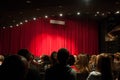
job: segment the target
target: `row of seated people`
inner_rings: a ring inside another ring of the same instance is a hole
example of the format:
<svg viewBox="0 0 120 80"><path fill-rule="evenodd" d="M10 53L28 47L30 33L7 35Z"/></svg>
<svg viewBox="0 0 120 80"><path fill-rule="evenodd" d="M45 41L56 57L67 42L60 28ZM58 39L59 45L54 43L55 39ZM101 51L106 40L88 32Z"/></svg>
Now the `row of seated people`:
<svg viewBox="0 0 120 80"><path fill-rule="evenodd" d="M104 53L96 55L92 55L90 56L86 54L79 54L78 56L70 55L69 51L67 49L63 48L62 48L57 51L59 52L53 51L51 54L51 56L43 55L42 57L38 58L34 58L34 56L26 49L20 49L16 55L11 55L4 58L3 56L0 56L0 70L1 80L9 80L7 79L14 80L116 80L116 79L120 80L120 73L119 75L120 69L120 55L119 53L112 55L114 54L106 54Z"/></svg>

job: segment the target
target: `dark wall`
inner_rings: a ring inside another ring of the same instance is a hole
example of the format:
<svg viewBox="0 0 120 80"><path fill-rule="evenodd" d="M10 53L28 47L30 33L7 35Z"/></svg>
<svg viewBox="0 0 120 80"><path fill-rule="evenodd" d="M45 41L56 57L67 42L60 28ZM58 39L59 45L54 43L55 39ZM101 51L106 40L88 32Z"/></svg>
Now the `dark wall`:
<svg viewBox="0 0 120 80"><path fill-rule="evenodd" d="M117 39L113 41L105 41L105 35L109 32L115 27L118 25L120 25L120 15L116 15L118 14L114 15L110 15L106 18L99 20L99 52L102 53L102 52L113 53L120 51L120 36L119 32L115 34L117 35L114 36L117 36Z"/></svg>

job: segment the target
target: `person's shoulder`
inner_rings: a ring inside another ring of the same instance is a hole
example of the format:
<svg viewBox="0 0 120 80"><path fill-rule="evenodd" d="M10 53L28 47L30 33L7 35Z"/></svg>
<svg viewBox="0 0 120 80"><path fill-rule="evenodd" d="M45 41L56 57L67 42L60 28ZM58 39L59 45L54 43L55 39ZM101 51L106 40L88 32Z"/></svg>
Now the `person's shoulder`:
<svg viewBox="0 0 120 80"><path fill-rule="evenodd" d="M96 71L92 71L91 73L90 71L90 75L100 76L102 74L100 72Z"/></svg>
<svg viewBox="0 0 120 80"><path fill-rule="evenodd" d="M66 67L67 68L67 72L71 73L72 74L76 74L76 71L69 66L68 64Z"/></svg>
<svg viewBox="0 0 120 80"><path fill-rule="evenodd" d="M101 77L101 73L97 71L94 71L90 72L90 73L86 80L102 80Z"/></svg>

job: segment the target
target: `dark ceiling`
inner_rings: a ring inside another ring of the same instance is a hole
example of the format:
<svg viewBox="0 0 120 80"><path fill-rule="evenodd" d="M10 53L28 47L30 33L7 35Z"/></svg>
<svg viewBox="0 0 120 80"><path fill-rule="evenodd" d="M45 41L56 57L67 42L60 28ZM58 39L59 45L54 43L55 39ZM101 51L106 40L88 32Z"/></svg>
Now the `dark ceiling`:
<svg viewBox="0 0 120 80"><path fill-rule="evenodd" d="M71 15L77 16L77 12L79 12L81 13L80 16L85 15L85 14L89 16L96 17L105 17L109 15L110 14L114 13L119 10L120 10L120 0L0 0L0 27L13 25L19 23L21 21L28 19L32 19L34 17L44 17L45 15L52 16L59 16L59 13L61 13L65 16L73 16Z"/></svg>

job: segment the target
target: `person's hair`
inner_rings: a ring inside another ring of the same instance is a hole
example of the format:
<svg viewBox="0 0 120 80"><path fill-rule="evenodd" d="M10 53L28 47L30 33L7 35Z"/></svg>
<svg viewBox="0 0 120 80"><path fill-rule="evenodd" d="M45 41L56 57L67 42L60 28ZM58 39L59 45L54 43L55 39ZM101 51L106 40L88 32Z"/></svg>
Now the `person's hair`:
<svg viewBox="0 0 120 80"><path fill-rule="evenodd" d="M50 61L50 57L47 55L42 55L41 59L45 62L46 61Z"/></svg>
<svg viewBox="0 0 120 80"><path fill-rule="evenodd" d="M85 72L85 73L89 72L88 63L88 58L86 54L79 54L78 57L78 61L76 62L76 66L82 74L83 73Z"/></svg>
<svg viewBox="0 0 120 80"><path fill-rule="evenodd" d="M112 73L111 63L111 59L110 59L109 55L105 54L101 54L97 56L97 69L100 73L101 71L102 76L102 80L113 80Z"/></svg>
<svg viewBox="0 0 120 80"><path fill-rule="evenodd" d="M51 61L52 65L58 64L57 63L57 52L55 51L53 51L50 56Z"/></svg>
<svg viewBox="0 0 120 80"><path fill-rule="evenodd" d="M0 55L0 61L4 61L4 56L2 55Z"/></svg>
<svg viewBox="0 0 120 80"><path fill-rule="evenodd" d="M52 60L56 60L57 54L57 52L55 51L53 51L50 56L50 57Z"/></svg>
<svg viewBox="0 0 120 80"><path fill-rule="evenodd" d="M96 56L98 55L91 55L91 56L90 60L94 62L96 65Z"/></svg>
<svg viewBox="0 0 120 80"><path fill-rule="evenodd" d="M75 61L75 57L72 55L70 55L67 62L70 66L74 65Z"/></svg>
<svg viewBox="0 0 120 80"><path fill-rule="evenodd" d="M22 56L26 58L28 62L29 61L30 61L32 57L32 54L26 49L20 49L17 54Z"/></svg>
<svg viewBox="0 0 120 80"><path fill-rule="evenodd" d="M97 69L96 68L96 63L97 55L91 55L89 62L89 66L88 64L90 71Z"/></svg>
<svg viewBox="0 0 120 80"><path fill-rule="evenodd" d="M59 63L64 65L68 63L67 62L69 55L69 51L67 49L63 48L62 48L58 50L57 58L59 62Z"/></svg>

